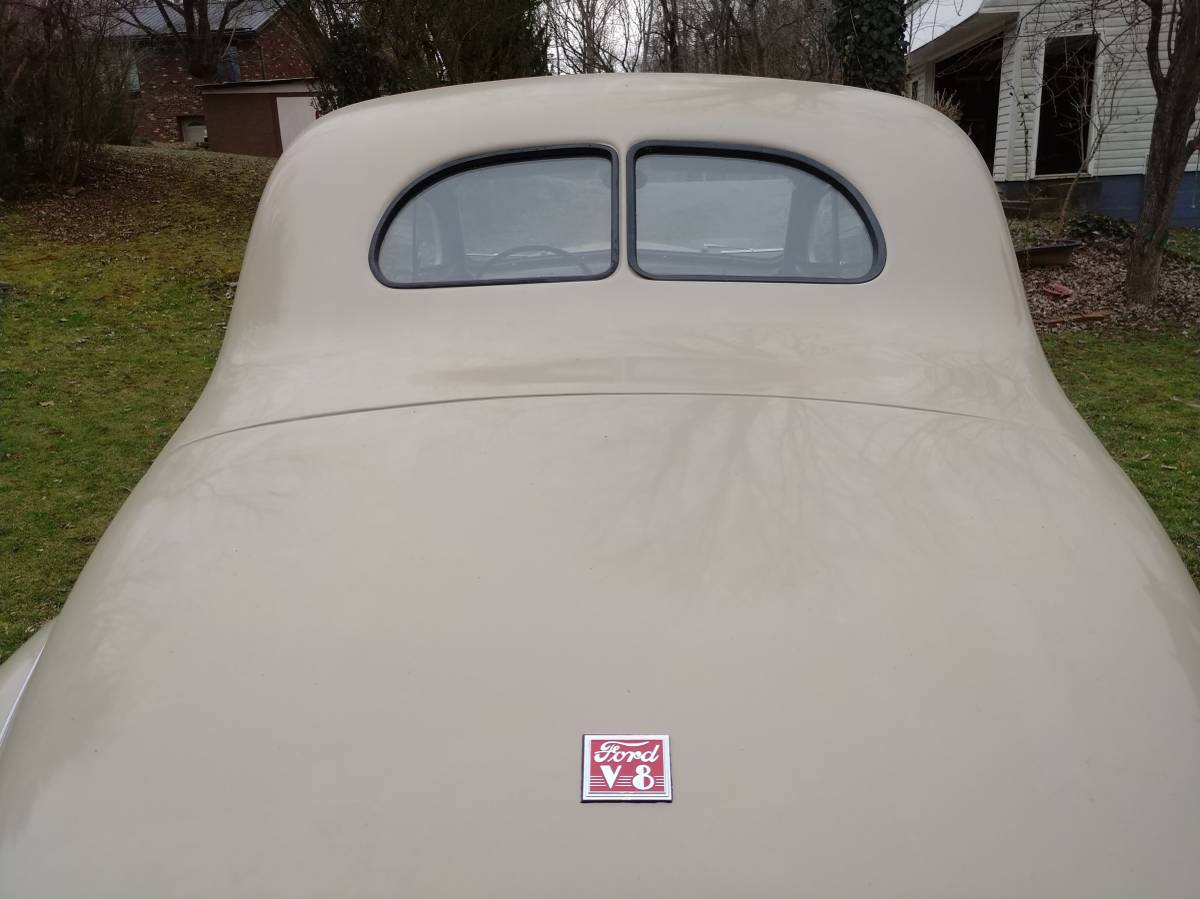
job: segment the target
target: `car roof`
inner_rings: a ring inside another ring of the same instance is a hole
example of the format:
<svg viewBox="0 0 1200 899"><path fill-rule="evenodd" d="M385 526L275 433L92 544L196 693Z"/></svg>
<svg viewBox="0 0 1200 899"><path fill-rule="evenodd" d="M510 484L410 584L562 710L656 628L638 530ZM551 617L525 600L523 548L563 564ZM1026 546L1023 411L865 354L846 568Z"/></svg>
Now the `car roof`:
<svg viewBox="0 0 1200 899"><path fill-rule="evenodd" d="M1047 403L1061 410L1062 400L1037 346L1004 218L989 171L962 130L940 113L902 97L833 85L731 76L637 74L549 77L434 89L357 104L320 118L281 158L268 184L252 231L226 340L213 380L173 444L273 422L365 409L500 396L627 392L721 393L815 397L916 407L1011 420L1043 420ZM629 149L647 140L734 144L800 154L839 175L866 199L887 243L887 265L870 283L835 285L648 281L630 270L624 246L614 275L590 282L397 289L380 284L368 265L372 236L394 198L423 175L456 159L544 145L610 145L623 161Z"/></svg>

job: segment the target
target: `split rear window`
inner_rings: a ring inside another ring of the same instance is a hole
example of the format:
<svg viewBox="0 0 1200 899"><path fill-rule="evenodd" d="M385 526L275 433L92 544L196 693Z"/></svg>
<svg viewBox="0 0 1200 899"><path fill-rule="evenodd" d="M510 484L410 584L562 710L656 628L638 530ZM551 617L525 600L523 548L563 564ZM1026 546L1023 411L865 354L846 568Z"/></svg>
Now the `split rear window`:
<svg viewBox="0 0 1200 899"><path fill-rule="evenodd" d="M374 258L377 275L390 286L404 287L584 280L606 277L616 266L616 161L610 149L578 148L511 153L460 163L426 177L402 196L382 228Z"/></svg>
<svg viewBox="0 0 1200 899"><path fill-rule="evenodd" d="M821 282L862 282L877 274L882 246L862 200L836 178L813 163L793 157L750 149L660 145L639 148L632 155L633 182L629 195L632 240L631 266L642 276L653 279Z"/></svg>
<svg viewBox="0 0 1200 899"><path fill-rule="evenodd" d="M781 152L723 145L656 143L636 146L628 157L626 194L629 266L647 279L857 283L875 278L883 264L883 240L864 200L845 182L816 163ZM397 198L377 231L370 259L377 278L391 287L432 287L603 279L614 271L618 261L617 155L609 147L587 145L514 151L456 162L423 177Z"/></svg>

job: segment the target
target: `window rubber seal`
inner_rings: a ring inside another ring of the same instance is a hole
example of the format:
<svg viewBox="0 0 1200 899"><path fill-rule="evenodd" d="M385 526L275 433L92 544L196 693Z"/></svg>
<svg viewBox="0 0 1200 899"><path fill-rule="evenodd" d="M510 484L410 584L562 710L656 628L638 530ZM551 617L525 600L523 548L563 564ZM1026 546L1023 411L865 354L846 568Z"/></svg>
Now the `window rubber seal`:
<svg viewBox="0 0 1200 899"><path fill-rule="evenodd" d="M646 140L633 145L626 154L626 184L627 258L630 268L639 276L648 280L760 283L791 283L847 285L867 283L880 275L886 263L886 243L878 221L863 195L841 175L823 164L803 155L780 149L748 144L678 140ZM652 274L641 268L637 260L636 199L637 182L636 163L640 157L653 154L702 156L749 159L777 163L804 171L826 182L843 194L866 225L873 250L872 266L863 275L853 278L785 276L748 276L726 275Z"/></svg>
<svg viewBox="0 0 1200 899"><path fill-rule="evenodd" d="M474 287L591 281L602 280L611 276L618 268L620 227L619 194L620 156L613 146L599 143L572 143L505 149L456 159L427 171L401 190L390 203L375 229L369 248L369 264L374 277L384 286L394 289L432 289L470 286ZM576 157L608 158L611 169L610 195L611 217L610 238L611 248L610 263L607 269L595 275L575 275L503 279L420 282L399 282L388 279L378 263L383 240L393 221L408 202L438 182L467 171L515 162Z"/></svg>

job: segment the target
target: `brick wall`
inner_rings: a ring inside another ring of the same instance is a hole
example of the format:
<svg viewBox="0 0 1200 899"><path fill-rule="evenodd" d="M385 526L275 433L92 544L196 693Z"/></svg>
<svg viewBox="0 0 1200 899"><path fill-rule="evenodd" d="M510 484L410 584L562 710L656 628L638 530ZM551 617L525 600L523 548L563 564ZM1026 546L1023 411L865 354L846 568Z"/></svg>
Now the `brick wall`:
<svg viewBox="0 0 1200 899"><path fill-rule="evenodd" d="M182 137L178 124L180 116L204 114L202 100L196 87L200 82L188 73L183 52L172 43L165 40L142 46L138 61L138 74L141 95L137 98L135 136L140 139L150 141L180 141Z"/></svg>
<svg viewBox="0 0 1200 899"><path fill-rule="evenodd" d="M243 71L243 79L252 77L272 79L279 78L303 78L310 77L311 71L301 52L298 40L293 36L290 26L283 16L277 16L260 31L256 40L257 48L256 53L260 51L263 65L263 74L248 75ZM243 57L248 62L253 57L248 53Z"/></svg>
<svg viewBox="0 0 1200 899"><path fill-rule="evenodd" d="M156 142L180 142L182 138L179 122L181 116L203 116L204 108L197 86L202 82L188 74L184 53L173 40L166 38L143 44L139 51L138 66L140 93L137 103L136 138ZM278 16L252 37L235 41L238 52L240 80L307 77L310 71L285 20Z"/></svg>

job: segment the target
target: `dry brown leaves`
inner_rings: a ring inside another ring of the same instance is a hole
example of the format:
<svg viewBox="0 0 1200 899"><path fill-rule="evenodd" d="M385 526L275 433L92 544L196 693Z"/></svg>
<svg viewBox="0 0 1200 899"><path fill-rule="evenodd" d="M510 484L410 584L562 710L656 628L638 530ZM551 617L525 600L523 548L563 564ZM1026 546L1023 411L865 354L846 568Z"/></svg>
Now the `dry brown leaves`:
<svg viewBox="0 0 1200 899"><path fill-rule="evenodd" d="M1126 271L1123 245L1108 241L1087 242L1075 252L1071 264L1067 266L1032 269L1022 274L1026 293L1035 324L1042 330L1065 330L1113 325L1152 330L1167 326L1200 327L1200 268L1169 255L1164 262L1159 296L1152 305L1134 305L1125 298L1122 289ZM1061 287L1070 288L1066 296Z"/></svg>
<svg viewBox="0 0 1200 899"><path fill-rule="evenodd" d="M274 161L195 151L110 147L80 185L60 193L45 193L24 198L19 202L26 224L50 241L83 244L116 242L178 226L188 204L199 199L207 205L227 204L232 212L251 214Z"/></svg>

